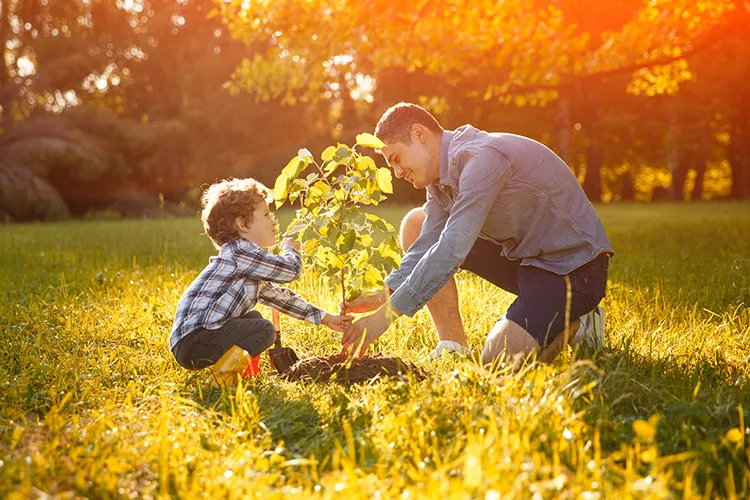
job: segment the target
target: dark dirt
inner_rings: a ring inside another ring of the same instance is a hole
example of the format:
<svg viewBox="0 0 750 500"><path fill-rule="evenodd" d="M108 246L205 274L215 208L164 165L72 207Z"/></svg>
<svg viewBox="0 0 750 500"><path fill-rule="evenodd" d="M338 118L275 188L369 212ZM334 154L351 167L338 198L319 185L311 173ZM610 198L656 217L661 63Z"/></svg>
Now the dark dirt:
<svg viewBox="0 0 750 500"><path fill-rule="evenodd" d="M314 380L320 382L328 382L335 373L335 381L344 384L358 384L379 377L395 377L404 376L408 373L414 373L418 380L425 379L424 375L413 363L394 357L375 356L352 360L351 366L347 366L347 359L345 355L335 355L331 356L307 358L299 361L281 375L288 380Z"/></svg>

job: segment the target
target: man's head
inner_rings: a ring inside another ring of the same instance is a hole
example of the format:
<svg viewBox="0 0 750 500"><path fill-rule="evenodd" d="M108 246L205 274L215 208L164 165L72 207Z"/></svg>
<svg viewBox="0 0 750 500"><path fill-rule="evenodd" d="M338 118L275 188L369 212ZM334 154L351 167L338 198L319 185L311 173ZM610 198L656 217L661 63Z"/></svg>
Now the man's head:
<svg viewBox="0 0 750 500"><path fill-rule="evenodd" d="M399 103L388 109L381 117L376 127L375 135L386 144L380 151L398 178L404 178L414 185L416 189L421 189L439 179L439 169L440 145L443 129L436 119L428 111L421 107L410 103Z"/></svg>
<svg viewBox="0 0 750 500"><path fill-rule="evenodd" d="M251 178L246 179L229 179L211 185L204 193L201 200L203 209L201 215L201 219L206 232L218 249L227 242L243 237L252 241L263 248L275 245L276 222L269 210L268 203L272 198L271 191L261 183Z"/></svg>

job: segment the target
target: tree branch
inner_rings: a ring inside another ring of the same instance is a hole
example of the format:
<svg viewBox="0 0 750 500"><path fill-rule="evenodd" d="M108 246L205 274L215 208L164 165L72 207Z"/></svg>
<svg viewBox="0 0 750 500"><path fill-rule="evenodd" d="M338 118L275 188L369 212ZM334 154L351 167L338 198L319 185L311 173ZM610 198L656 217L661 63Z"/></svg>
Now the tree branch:
<svg viewBox="0 0 750 500"><path fill-rule="evenodd" d="M688 50L684 52L679 56L670 56L628 65L614 69L570 76L555 84L537 84L512 86L508 91L492 96L499 97L521 94L541 90L551 90L567 88L588 80L599 80L661 65L665 65L683 59L692 57L714 46L719 42L743 28L747 29L750 16L742 15L741 20L730 24L723 30L705 38Z"/></svg>

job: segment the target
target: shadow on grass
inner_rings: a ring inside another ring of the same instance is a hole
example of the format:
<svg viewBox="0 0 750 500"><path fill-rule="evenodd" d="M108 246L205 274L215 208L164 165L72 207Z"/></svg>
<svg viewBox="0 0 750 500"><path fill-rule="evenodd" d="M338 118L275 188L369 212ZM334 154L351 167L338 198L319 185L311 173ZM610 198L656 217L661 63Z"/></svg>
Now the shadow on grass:
<svg viewBox="0 0 750 500"><path fill-rule="evenodd" d="M303 442L321 426L322 419L318 411L314 408L312 397L308 394L293 393L276 385L276 379L263 377L255 380L247 379L243 381L243 389L257 405L257 410L260 421L260 428L269 432L274 443L283 441L288 449L294 452L301 450L297 443ZM214 387L204 384L197 391L197 385L202 382L193 382L193 398L198 404L210 410L231 415L237 411L238 392L236 387Z"/></svg>

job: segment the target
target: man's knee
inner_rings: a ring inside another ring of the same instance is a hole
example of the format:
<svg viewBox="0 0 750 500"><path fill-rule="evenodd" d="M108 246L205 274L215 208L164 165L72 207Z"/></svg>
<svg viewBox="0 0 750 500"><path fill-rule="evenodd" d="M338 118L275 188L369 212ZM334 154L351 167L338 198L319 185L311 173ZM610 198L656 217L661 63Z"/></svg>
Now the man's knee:
<svg viewBox="0 0 750 500"><path fill-rule="evenodd" d="M524 358L534 353L539 349L539 345L532 336L519 325L503 316L495 325L489 334L481 356L481 360L484 365L489 365L503 356L507 362L519 367Z"/></svg>
<svg viewBox="0 0 750 500"><path fill-rule="evenodd" d="M400 230L400 239L402 248L406 250L415 242L421 232L422 226L426 218L426 214L423 208L419 207L411 210L406 214L402 220Z"/></svg>

